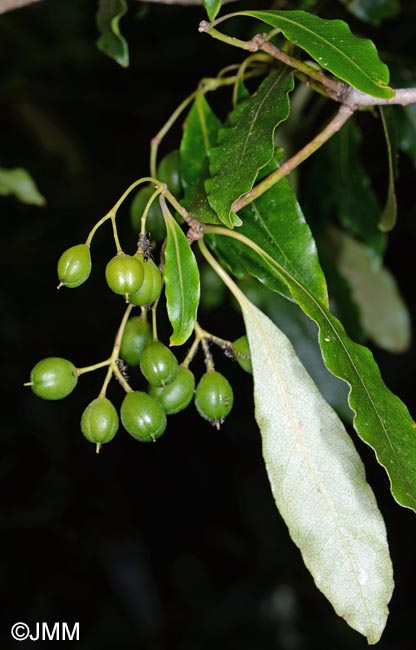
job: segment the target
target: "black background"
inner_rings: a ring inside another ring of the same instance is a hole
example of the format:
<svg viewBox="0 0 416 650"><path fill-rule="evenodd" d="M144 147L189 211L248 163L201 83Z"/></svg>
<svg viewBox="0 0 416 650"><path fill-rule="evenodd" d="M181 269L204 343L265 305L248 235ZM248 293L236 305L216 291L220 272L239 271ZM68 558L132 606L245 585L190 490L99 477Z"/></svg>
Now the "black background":
<svg viewBox="0 0 416 650"><path fill-rule="evenodd" d="M82 377L75 392L62 402L44 402L22 387L36 361L46 356L64 356L80 367L107 358L124 307L106 290L102 271L113 249L110 227L104 227L94 239L92 278L76 291L56 291L56 260L66 247L84 240L89 230L133 180L147 173L149 142L177 104L194 89L200 77L214 75L219 67L241 60L241 54L198 33L197 25L204 16L202 10L152 5L139 19L139 5L121 24L130 47L131 66L124 70L96 49L95 3L82 0L47 1L0 17L1 61L0 164L5 167L22 166L30 171L48 202L41 208L24 205L11 198L0 198L2 241L1 329L2 337L1 529L0 591L2 595L1 648L15 647L8 630L15 621L80 622L80 649L132 648L145 650L254 649L365 648L366 641L339 619L315 587L274 506L261 455L260 437L252 415L251 377L218 354L218 363L235 387L236 406L219 433L199 418L192 408L169 419L169 429L156 445L140 445L123 431L98 455L80 433L79 420L84 406L97 395L103 371ZM369 450L354 437L386 521L397 583L389 621L379 649L407 650L415 646L414 615L415 550L416 530L414 514L397 506L390 495L388 481ZM385 260L394 272L415 322L414 269L415 226L414 169L406 158L401 163L402 179L398 187L399 223L391 237ZM397 357L374 348L386 383L414 410L415 347ZM411 57L412 3L403 3L407 12L373 33L377 43ZM242 335L242 323L231 301L219 310L201 311L201 325L226 339ZM175 129L162 146L163 153L176 146L181 131ZM121 235L127 243L131 237L126 209ZM109 391L117 404L121 398L121 389L115 384Z"/></svg>

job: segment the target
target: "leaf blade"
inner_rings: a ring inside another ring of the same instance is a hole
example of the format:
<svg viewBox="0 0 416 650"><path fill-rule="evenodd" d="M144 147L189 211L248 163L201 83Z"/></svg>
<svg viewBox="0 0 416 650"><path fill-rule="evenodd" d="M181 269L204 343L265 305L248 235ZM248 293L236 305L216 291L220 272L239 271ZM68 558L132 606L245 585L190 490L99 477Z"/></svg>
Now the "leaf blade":
<svg viewBox="0 0 416 650"><path fill-rule="evenodd" d="M280 66L263 81L255 94L241 103L231 112L229 125L219 130L217 145L209 151L211 177L205 183L209 203L217 214L221 222L231 228L242 223L232 209L233 203L252 187L259 171L272 160L274 153L273 135L278 124L287 119L290 110L288 96L293 87L293 75Z"/></svg>
<svg viewBox="0 0 416 650"><path fill-rule="evenodd" d="M345 381L349 387L349 404L354 413L354 427L361 439L373 449L380 465L385 468L389 478L392 495L399 504L416 512L416 424L404 403L395 395L385 385L373 356L369 349L351 340L339 320L300 282L271 257L259 249L258 254L270 268L271 273L276 272L288 285L294 300L317 325L319 330L319 341L325 365L333 375ZM238 234L224 229L224 235L233 236Z"/></svg>
<svg viewBox="0 0 416 650"><path fill-rule="evenodd" d="M300 362L286 336L260 311L245 298L240 296L239 300L244 318L253 367L256 420L261 431L264 457L275 502L288 527L291 537L301 551L304 562L314 578L316 584L332 604L336 612L373 644L379 640L385 626L393 585L392 569L383 520L370 487L366 481L364 467L350 439L338 417L325 401Z"/></svg>
<svg viewBox="0 0 416 650"><path fill-rule="evenodd" d="M185 121L180 147L181 172L186 201L191 202L197 190L198 185L207 165L209 149L215 145L218 131L222 124L219 119L212 110L209 104L202 93L199 93L193 103Z"/></svg>
<svg viewBox="0 0 416 650"><path fill-rule="evenodd" d="M305 50L322 67L332 73L337 77L365 93L379 98L390 98L394 96L394 91L387 85L389 81L389 71L386 65L379 59L377 51L372 41L368 39L359 38L352 34L348 25L342 20L326 20L304 11L266 10L264 11L241 11L237 15L248 15L256 18L276 28L280 29L287 39Z"/></svg>
<svg viewBox="0 0 416 650"><path fill-rule="evenodd" d="M39 191L34 181L30 175L25 169L20 167L7 169L0 167L0 196L14 195L20 201L27 204L39 206L45 206L46 200Z"/></svg>
<svg viewBox="0 0 416 650"><path fill-rule="evenodd" d="M173 217L168 212L165 216L167 235L164 259L165 263L164 275L168 317L173 329L170 339L170 345L181 345L187 341L193 330L195 324L200 295L199 269L194 254L182 230Z"/></svg>
<svg viewBox="0 0 416 650"><path fill-rule="evenodd" d="M210 21L214 20L221 8L222 0L202 0L203 5L207 13L208 17Z"/></svg>
<svg viewBox="0 0 416 650"><path fill-rule="evenodd" d="M127 42L120 32L119 24L120 20L127 12L128 8L125 0L99 0L98 10L96 16L96 24L101 34L96 43L98 49L114 60L123 67L128 67L129 63L129 51Z"/></svg>
<svg viewBox="0 0 416 650"><path fill-rule="evenodd" d="M395 120L395 112L391 110L391 107L379 107L386 143L388 163L388 172L387 195L385 203L378 226L382 232L389 232L394 228L397 218L397 201L395 189L395 184L396 170L395 168L397 156L397 126Z"/></svg>

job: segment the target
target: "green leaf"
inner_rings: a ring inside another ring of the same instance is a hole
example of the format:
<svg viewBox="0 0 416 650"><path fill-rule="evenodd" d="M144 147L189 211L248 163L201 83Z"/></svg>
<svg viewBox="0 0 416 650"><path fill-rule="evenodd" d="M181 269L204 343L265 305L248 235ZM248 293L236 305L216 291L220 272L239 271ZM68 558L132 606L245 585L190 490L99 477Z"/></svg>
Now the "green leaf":
<svg viewBox="0 0 416 650"><path fill-rule="evenodd" d="M270 266L270 272L279 275L289 286L293 298L308 316L319 326L319 341L325 365L331 373L348 383L350 387L349 404L354 413L354 427L362 440L372 447L375 451L378 462L386 469L390 479L392 493L397 502L416 511L416 425L403 402L387 388L383 381L378 367L370 351L365 347L352 341L347 335L341 323L307 288L270 256L258 249L258 254ZM239 233L224 229L223 234L230 237L240 237Z"/></svg>
<svg viewBox="0 0 416 650"><path fill-rule="evenodd" d="M397 218L397 202L395 190L395 179L397 175L396 165L397 161L398 142L397 127L395 119L395 113L391 107L381 107L380 105L379 109L382 121L386 143L388 159L388 186L386 202L378 226L382 232L389 232L394 228Z"/></svg>
<svg viewBox="0 0 416 650"><path fill-rule="evenodd" d="M170 339L170 345L181 345L187 341L193 331L200 297L200 286L198 266L193 252L185 235L171 214L166 216L167 239L164 258L165 264L164 275L168 317L173 329Z"/></svg>
<svg viewBox="0 0 416 650"><path fill-rule="evenodd" d="M211 177L205 184L209 202L223 223L231 228L242 223L232 209L233 203L252 188L258 172L272 160L274 153L274 132L277 125L288 117L289 113L288 93L293 89L293 75L280 67L275 70L263 81L255 94L237 106L230 114L228 127L219 130L217 146L210 150L210 169Z"/></svg>
<svg viewBox="0 0 416 650"><path fill-rule="evenodd" d="M316 335L316 326L299 308L297 304L263 288L260 302L253 300L243 287L244 294L281 329L290 340L298 356L325 399L344 421L352 425L353 414L348 404L348 388L346 383L336 378L328 371L323 362L320 347Z"/></svg>
<svg viewBox="0 0 416 650"><path fill-rule="evenodd" d="M280 182L271 187L268 191L241 211L243 222L239 232L258 245L277 261L291 274L305 285L323 304L328 304L326 281L319 263L316 246L309 227L306 222L293 190L287 178L283 178ZM239 265L243 264L246 270L271 289L291 299L291 293L287 283L274 273L270 274L270 267L261 260L258 255L246 246L233 239L221 237L216 241L216 249L222 250L226 259L230 260L231 249L235 250L234 257Z"/></svg>
<svg viewBox="0 0 416 650"><path fill-rule="evenodd" d="M222 0L202 0L203 5L205 9L207 12L209 20L212 21L214 20L218 13L221 8Z"/></svg>
<svg viewBox="0 0 416 650"><path fill-rule="evenodd" d="M362 160L360 144L361 133L351 122L347 122L344 126L311 160L303 182L304 192L303 204L306 212L316 225L319 219L319 226L324 232L334 216L345 228L368 245L380 257L384 251L386 240L378 227L381 212L381 208Z"/></svg>
<svg viewBox="0 0 416 650"><path fill-rule="evenodd" d="M317 586L329 600L337 613L353 628L365 636L372 645L380 639L387 620L389 603L394 585L384 522L373 493L366 480L364 466L340 419L324 399L301 363L287 337L258 309L239 293L237 297L243 313L253 367L255 416L261 432L263 452L270 484L277 507L288 527L291 538L299 548L306 566L311 573Z"/></svg>
<svg viewBox="0 0 416 650"><path fill-rule="evenodd" d="M399 0L340 0L353 15L365 22L367 22L377 26L385 19L394 17L399 13L401 8Z"/></svg>
<svg viewBox="0 0 416 650"><path fill-rule="evenodd" d="M360 307L361 321L362 325L368 336L380 347L392 352L403 352L409 348L411 340L411 324L408 310L400 294L394 277L388 269L382 266L380 260L376 258L366 246L350 237L347 233L333 229L330 236L335 242L336 262L341 273L348 281L352 289L355 302Z"/></svg>
<svg viewBox="0 0 416 650"><path fill-rule="evenodd" d="M214 113L202 93L199 93L192 105L184 124L184 128L180 148L181 172L186 202L191 202L197 190L201 177L207 170L208 150L215 145L219 128L222 126L221 122Z"/></svg>
<svg viewBox="0 0 416 650"><path fill-rule="evenodd" d="M119 21L126 13L128 9L126 0L99 0L98 10L96 16L96 23L101 35L97 41L97 48L113 59L120 65L127 68L129 64L129 54L127 42L120 32L119 25Z"/></svg>
<svg viewBox="0 0 416 650"><path fill-rule="evenodd" d="M363 92L376 97L385 98L390 98L394 96L394 91L388 87L389 79L389 71L386 65L380 60L375 45L371 40L357 37L351 33L349 26L342 20L326 20L312 14L301 11L291 11L267 10L265 11L242 11L235 15L246 15L251 16L275 28L280 29L286 38L307 52L323 68L329 71L337 77Z"/></svg>
<svg viewBox="0 0 416 650"><path fill-rule="evenodd" d="M20 201L24 203L39 206L43 206L47 203L45 199L40 193L33 179L25 169L21 168L11 168L13 169L0 168L0 195L2 196L13 195Z"/></svg>

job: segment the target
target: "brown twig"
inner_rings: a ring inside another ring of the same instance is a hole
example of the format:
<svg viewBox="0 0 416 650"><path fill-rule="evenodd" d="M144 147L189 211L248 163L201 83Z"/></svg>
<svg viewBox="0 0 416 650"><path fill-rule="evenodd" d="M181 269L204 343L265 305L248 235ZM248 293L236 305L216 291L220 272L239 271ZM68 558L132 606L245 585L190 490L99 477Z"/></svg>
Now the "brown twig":
<svg viewBox="0 0 416 650"><path fill-rule="evenodd" d="M38 2L41 0L2 0L0 4L0 14L6 13L6 12L17 9L36 2Z"/></svg>

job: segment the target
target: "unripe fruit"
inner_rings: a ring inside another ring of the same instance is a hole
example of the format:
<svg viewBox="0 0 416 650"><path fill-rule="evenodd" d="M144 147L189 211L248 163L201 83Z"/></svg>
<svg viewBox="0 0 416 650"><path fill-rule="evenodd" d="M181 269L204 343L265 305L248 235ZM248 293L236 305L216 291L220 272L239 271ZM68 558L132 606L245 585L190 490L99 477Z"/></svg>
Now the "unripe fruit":
<svg viewBox="0 0 416 650"><path fill-rule="evenodd" d="M107 283L111 290L118 294L123 295L133 293L139 289L144 277L143 265L138 258L123 253L119 253L108 262L105 272Z"/></svg>
<svg viewBox="0 0 416 650"><path fill-rule="evenodd" d="M179 196L182 190L182 184L180 172L180 155L178 150L173 150L162 159L157 170L157 179L166 184L170 192L175 196Z"/></svg>
<svg viewBox="0 0 416 650"><path fill-rule="evenodd" d="M114 437L119 427L119 418L116 410L111 401L104 397L102 398L98 397L89 403L82 414L81 421L81 429L83 434L88 441L98 444L102 444L110 442Z"/></svg>
<svg viewBox="0 0 416 650"><path fill-rule="evenodd" d="M143 375L151 385L160 386L164 386L174 380L178 372L178 362L175 356L169 348L159 341L154 341L146 347L142 353L140 360L140 368Z"/></svg>
<svg viewBox="0 0 416 650"><path fill-rule="evenodd" d="M149 386L149 394L159 402L167 414L175 414L185 409L189 404L194 396L195 380L193 373L187 368L179 366L177 375L173 381L163 387Z"/></svg>
<svg viewBox="0 0 416 650"><path fill-rule="evenodd" d="M146 442L154 441L162 435L166 429L167 421L166 413L161 406L153 397L142 391L136 391L127 393L122 403L120 412L122 424L127 432L139 441Z"/></svg>
<svg viewBox="0 0 416 650"><path fill-rule="evenodd" d="M160 205L157 197L152 203L148 212L146 220L146 229L150 234L151 238L157 241L162 241L166 236L166 227ZM130 208L130 220L133 227L136 232L141 231L141 219L147 203L150 198L155 191L153 187L147 186L140 189L136 194Z"/></svg>
<svg viewBox="0 0 416 650"><path fill-rule="evenodd" d="M211 422L217 429L231 410L233 405L233 390L227 379L221 373L215 371L207 371L201 378L197 386L195 396L195 405L200 415Z"/></svg>
<svg viewBox="0 0 416 650"><path fill-rule="evenodd" d="M162 276L159 269L152 259L148 259L147 261L142 261L144 273L143 281L139 289L135 292L129 295L129 302L135 305L139 306L152 305L161 293L162 285ZM136 254L139 259L143 260L143 256L140 254Z"/></svg>
<svg viewBox="0 0 416 650"><path fill-rule="evenodd" d="M81 244L71 247L63 252L58 261L57 268L58 278L60 282L60 286L65 286L69 288L76 288L85 282L88 278L91 272L91 261L90 248L85 244Z"/></svg>
<svg viewBox="0 0 416 650"><path fill-rule="evenodd" d="M120 348L119 356L130 366L134 367L139 365L141 356L143 351L152 341L152 329L148 321L138 316L132 316L127 322L124 330Z"/></svg>
<svg viewBox="0 0 416 650"><path fill-rule="evenodd" d="M232 350L235 358L239 364L246 372L251 373L253 372L249 346L247 337L248 336L244 335L236 340L232 343Z"/></svg>
<svg viewBox="0 0 416 650"><path fill-rule="evenodd" d="M40 360L34 367L31 372L29 385L31 386L32 390L37 396L46 400L58 400L64 398L70 394L76 386L78 379L77 368L69 361L59 357L51 357Z"/></svg>

